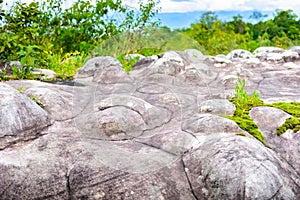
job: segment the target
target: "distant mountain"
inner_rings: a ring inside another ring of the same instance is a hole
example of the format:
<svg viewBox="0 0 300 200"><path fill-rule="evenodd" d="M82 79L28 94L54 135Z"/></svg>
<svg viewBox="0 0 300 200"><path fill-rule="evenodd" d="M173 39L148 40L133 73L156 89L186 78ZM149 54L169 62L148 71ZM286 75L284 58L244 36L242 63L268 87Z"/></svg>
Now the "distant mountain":
<svg viewBox="0 0 300 200"><path fill-rule="evenodd" d="M185 28L189 27L189 25L198 21L199 21L203 13L208 12L206 11L194 11L196 12L175 13L160 13L156 16L161 20L163 26L167 26L173 29L178 28ZM217 15L219 20L224 21L229 21L233 19L233 16L241 15L242 16L244 21L249 22L255 22L255 20L251 19L250 18L254 11L216 11L215 14ZM274 12L270 11L266 12L260 12L269 16L266 19L272 18L275 11Z"/></svg>

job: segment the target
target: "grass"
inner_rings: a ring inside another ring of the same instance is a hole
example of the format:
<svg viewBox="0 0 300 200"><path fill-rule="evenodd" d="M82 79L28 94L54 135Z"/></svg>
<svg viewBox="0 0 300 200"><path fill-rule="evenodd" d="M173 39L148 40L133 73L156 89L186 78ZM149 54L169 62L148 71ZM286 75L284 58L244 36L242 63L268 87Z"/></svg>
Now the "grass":
<svg viewBox="0 0 300 200"><path fill-rule="evenodd" d="M264 104L262 100L260 100L258 93L257 94L255 90L252 95L248 95L246 91L245 90L245 82L244 78L243 80L238 79L238 81L236 84L235 92L235 96L230 98L230 100L236 107L236 109L233 116L225 116L228 118L236 122L240 127L242 129L246 131L252 135L257 139L264 144L265 144L264 138L263 134L259 131L257 124L252 120L249 114L250 111L253 107L265 105Z"/></svg>
<svg viewBox="0 0 300 200"><path fill-rule="evenodd" d="M236 122L240 127L242 129L246 131L252 135L261 142L266 145L263 134L259 130L257 125L251 118L249 114L250 110L254 107L261 106L265 106L274 107L283 110L293 116L287 119L283 125L277 128L277 135L279 136L284 133L288 130L293 130L294 134L300 130L300 102L281 102L270 104L266 104L260 99L259 94L255 91L249 96L245 90L245 84L246 86L245 80L238 79L235 90L235 96L230 98L230 100L236 107L236 109L233 116L225 116L228 118Z"/></svg>

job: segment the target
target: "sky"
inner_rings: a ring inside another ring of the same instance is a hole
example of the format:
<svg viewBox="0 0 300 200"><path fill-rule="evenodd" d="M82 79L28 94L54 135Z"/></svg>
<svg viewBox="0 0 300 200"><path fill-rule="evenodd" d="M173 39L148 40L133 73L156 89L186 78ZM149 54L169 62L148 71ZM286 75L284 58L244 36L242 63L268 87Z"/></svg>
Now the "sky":
<svg viewBox="0 0 300 200"><path fill-rule="evenodd" d="M278 9L286 10L291 9L295 11L300 12L300 0L213 0L215 1L209 0L161 0L160 4L161 12L185 12L200 11L207 10L211 11L230 10L244 11L248 10L271 11ZM131 6L136 6L138 1L139 0L122 0ZM144 2L147 0L143 0Z"/></svg>
<svg viewBox="0 0 300 200"><path fill-rule="evenodd" d="M296 13L300 13L300 0L213 0L215 1L209 0L161 0L159 5L161 8L161 12L165 13L166 12L180 12L185 13L183 12L201 11L205 10L208 11L231 10L243 11L248 10L271 11L275 11L273 10L280 9L285 10L290 9L294 10ZM133 7L137 7L139 0L123 0L123 3ZM4 2L12 3L15 0L4 0ZM72 2L72 0L66 0L66 3L70 5ZM24 2L30 2L34 0L21 0ZM143 0L141 1L145 2L148 0Z"/></svg>

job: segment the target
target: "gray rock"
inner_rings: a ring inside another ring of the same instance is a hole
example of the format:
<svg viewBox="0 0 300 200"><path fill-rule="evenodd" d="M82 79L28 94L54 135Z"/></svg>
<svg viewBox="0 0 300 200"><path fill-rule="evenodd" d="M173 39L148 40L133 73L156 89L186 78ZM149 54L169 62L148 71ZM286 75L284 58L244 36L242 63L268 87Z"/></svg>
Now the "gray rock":
<svg viewBox="0 0 300 200"><path fill-rule="evenodd" d="M283 54L281 53L267 53L266 58L265 57L266 61L275 62L282 62L284 61Z"/></svg>
<svg viewBox="0 0 300 200"><path fill-rule="evenodd" d="M289 131L284 134L280 136L277 136L277 128L282 125L283 125L286 119L291 117L289 114L279 109L270 107L259 107L251 109L250 115L256 123L263 134L265 138L265 141L272 149L274 151L283 158L288 161L289 165L293 166L299 173L300 168L300 164L299 157L300 156L299 145L300 138L299 134L294 134L290 135Z"/></svg>
<svg viewBox="0 0 300 200"><path fill-rule="evenodd" d="M59 121L70 119L73 117L73 98L72 94L67 92L61 91L57 91L52 89L46 88L41 88L35 87L37 88L31 88L27 89L24 93L28 96L34 96L41 100L41 101L45 107L45 110L50 114L51 118L56 120ZM64 110L64 112L61 111Z"/></svg>
<svg viewBox="0 0 300 200"><path fill-rule="evenodd" d="M21 94L13 88L3 83L0 83L0 141L0 150L8 147L14 144L20 143L40 137L42 131L52 124L52 123L46 111L42 109L39 105L34 102L25 95Z"/></svg>
<svg viewBox="0 0 300 200"><path fill-rule="evenodd" d="M56 78L56 74L53 70L45 69L35 68L32 72L31 70L31 74L36 75L40 75L40 80L49 80L54 79Z"/></svg>
<svg viewBox="0 0 300 200"><path fill-rule="evenodd" d="M90 77L94 75L97 70L101 71L106 68L112 67L114 66L122 68L122 66L120 62L115 58L107 56L105 57L96 57L89 60L79 69L77 74L76 77L79 78L83 78Z"/></svg>
<svg viewBox="0 0 300 200"><path fill-rule="evenodd" d="M226 67L232 63L233 62L225 57L227 56L217 55L219 56L215 56L213 59L214 66L218 68Z"/></svg>
<svg viewBox="0 0 300 200"><path fill-rule="evenodd" d="M185 65L184 61L180 56L179 54L173 51L168 51L170 52L165 52L158 60L154 62L148 67L149 69L150 70L155 73L171 75L171 76L175 76L181 72L184 71Z"/></svg>
<svg viewBox="0 0 300 200"><path fill-rule="evenodd" d="M127 60L129 60L133 59L138 58L139 60L144 58L146 57L140 54L129 54L125 56L126 61Z"/></svg>
<svg viewBox="0 0 300 200"><path fill-rule="evenodd" d="M275 47L260 47L256 49L255 49L253 53L255 55L257 55L263 53L283 53L285 50L281 48Z"/></svg>
<svg viewBox="0 0 300 200"><path fill-rule="evenodd" d="M100 69L96 70L96 71L93 78L93 82L105 84L125 83L131 83L132 81L132 80L125 71L120 65L111 65L109 66L103 66L102 69Z"/></svg>
<svg viewBox="0 0 300 200"><path fill-rule="evenodd" d="M220 115L227 115L232 116L234 113L235 109L235 105L225 99L211 99L213 100L208 100L201 102L198 106L198 112L203 113L208 113Z"/></svg>
<svg viewBox="0 0 300 200"><path fill-rule="evenodd" d="M0 68L0 74L1 76L6 75L11 76L9 75L13 75L13 69L16 68L18 70L23 70L24 66L22 66L22 64L18 61L11 61L6 63L5 64L4 62Z"/></svg>
<svg viewBox="0 0 300 200"><path fill-rule="evenodd" d="M251 68L255 68L261 66L261 61L257 58L249 58L251 59L247 59L245 63L246 65L247 66Z"/></svg>
<svg viewBox="0 0 300 200"><path fill-rule="evenodd" d="M182 130L187 132L192 133L197 136L198 135L206 135L218 133L238 133L242 132L242 131L236 123L229 119L214 115L208 114L196 114L189 119L188 119L182 122Z"/></svg>
<svg viewBox="0 0 300 200"><path fill-rule="evenodd" d="M253 108L250 113L265 137L267 147L241 128L234 122L224 117L223 114L232 115L235 108L227 99L235 93L236 81L240 78L246 78L246 90L249 95L254 89L258 91L262 99L267 102L275 102L283 100L300 102L300 68L295 67L291 68L280 62L267 62L268 53L277 53L283 55L284 51L276 49L272 52L263 53L261 60L257 58L228 60L223 54L215 57L204 56L196 50L189 50L182 52L170 51L155 57L141 59L129 74L125 73L118 61L111 57L99 57L89 60L79 71L73 81L46 83L38 81L21 80L9 81L0 85L0 141L0 199L234 199L300 199L300 167L299 134L288 131L280 136L276 136L276 129L289 114L273 108L263 107ZM34 95L44 103L45 111L23 94L19 94L13 87L29 95ZM11 141L1 135L15 129ZM292 63L298 65L298 59ZM15 124L6 124L12 120Z"/></svg>
<svg viewBox="0 0 300 200"><path fill-rule="evenodd" d="M300 46L295 46L289 49L290 50L298 53L299 57L300 55Z"/></svg>
<svg viewBox="0 0 300 200"><path fill-rule="evenodd" d="M239 58L245 59L249 59L254 57L254 55L250 52L246 50L240 49L236 49L238 50L234 50L232 51L226 56L227 58L232 60L233 59L241 59Z"/></svg>
<svg viewBox="0 0 300 200"><path fill-rule="evenodd" d="M194 192L198 199L298 199L300 194L299 186L293 184L294 180L291 176L296 177L297 175L289 165L282 165L282 161L270 150L264 147L261 143L256 140L241 136L237 136L222 134L219 135L208 136L205 141L201 146L184 156L183 160L186 167L186 171L190 180Z"/></svg>
<svg viewBox="0 0 300 200"><path fill-rule="evenodd" d="M287 62L286 64L285 62L283 66L287 68L288 69L299 69L300 67L300 65L296 64L293 62Z"/></svg>
<svg viewBox="0 0 300 200"><path fill-rule="evenodd" d="M283 51L282 56L285 62L293 62L297 60L298 58L299 60L299 54L297 52L290 50L284 52Z"/></svg>
<svg viewBox="0 0 300 200"><path fill-rule="evenodd" d="M203 54L199 51L195 49L188 49L186 50L181 53L183 56L183 57L187 62L192 63L197 63L202 62L205 58Z"/></svg>

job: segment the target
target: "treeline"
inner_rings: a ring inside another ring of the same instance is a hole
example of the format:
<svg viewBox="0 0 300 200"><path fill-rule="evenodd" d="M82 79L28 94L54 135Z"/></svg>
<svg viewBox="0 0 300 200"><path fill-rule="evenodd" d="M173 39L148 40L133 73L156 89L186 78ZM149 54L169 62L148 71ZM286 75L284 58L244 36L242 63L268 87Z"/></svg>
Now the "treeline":
<svg viewBox="0 0 300 200"><path fill-rule="evenodd" d="M149 0L145 3L140 2L138 11L123 4L121 0L96 0L93 5L87 0L77 0L68 8L64 8L64 1L58 0L45 0L41 3L38 1L28 4L17 2L7 10L0 10L0 71L3 63L13 60L21 61L21 64L29 69L36 67L52 69L60 75L73 76L76 71L88 58L97 55L111 55L117 57L129 71L135 60L126 60L125 55L131 53L140 53L146 55L157 54L167 50L183 50L189 48L197 48L204 53L213 55L220 54L225 54L234 49L240 48L252 51L261 46L275 46L285 48L300 44L300 22L297 15L291 10L277 11L272 19L264 20L264 16L256 11L251 16L259 22L253 23L245 22L241 16L237 15L231 21L223 22L212 12L205 12L197 23L191 24L189 28L173 30L167 27L160 27L159 22L155 17L159 9L159 0ZM0 5L2 8L2 0L0 0Z"/></svg>
<svg viewBox="0 0 300 200"><path fill-rule="evenodd" d="M207 53L214 55L227 53L234 49L240 48L252 51L261 46L274 46L284 48L288 48L294 45L300 45L300 21L297 15L291 10L281 10L276 12L272 19L264 20L265 16L258 12L253 12L251 18L259 22L255 23L245 22L240 15L234 16L232 20L227 22L222 22L214 12L207 12L203 14L200 20L196 23L192 24L189 28L180 30L179 31L187 34L198 42L201 47L207 51Z"/></svg>

